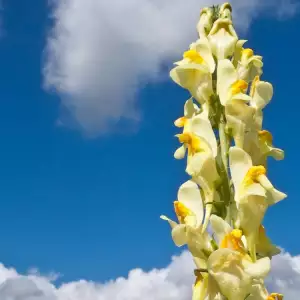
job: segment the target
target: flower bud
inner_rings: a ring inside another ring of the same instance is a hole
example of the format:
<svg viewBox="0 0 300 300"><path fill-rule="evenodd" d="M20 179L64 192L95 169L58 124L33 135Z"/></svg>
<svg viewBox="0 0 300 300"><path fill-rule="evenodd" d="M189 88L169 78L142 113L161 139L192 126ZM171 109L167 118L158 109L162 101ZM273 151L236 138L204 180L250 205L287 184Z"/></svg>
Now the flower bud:
<svg viewBox="0 0 300 300"><path fill-rule="evenodd" d="M213 12L211 8L203 8L201 12L199 21L197 25L197 30L200 38L203 37L207 37L207 36L210 31L212 27L213 19Z"/></svg>

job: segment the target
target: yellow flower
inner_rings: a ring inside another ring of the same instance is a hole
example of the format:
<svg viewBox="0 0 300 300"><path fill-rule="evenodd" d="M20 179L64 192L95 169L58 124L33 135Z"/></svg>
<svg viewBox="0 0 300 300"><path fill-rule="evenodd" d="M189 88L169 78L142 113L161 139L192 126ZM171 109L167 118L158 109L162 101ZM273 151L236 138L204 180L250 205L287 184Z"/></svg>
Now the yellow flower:
<svg viewBox="0 0 300 300"><path fill-rule="evenodd" d="M253 166L251 156L242 149L238 147L231 147L229 151L229 156L230 170L235 191L235 200L237 204L238 212L237 227L242 229L247 239L247 244L252 256L255 257L256 253L255 246L258 233L259 227L263 219L268 206L272 205L284 199L287 196L273 187L273 186L266 176L266 170L264 166Z"/></svg>
<svg viewBox="0 0 300 300"><path fill-rule="evenodd" d="M179 188L177 198L178 200L174 202L174 207L179 223L179 224L171 220L165 216L161 216L161 219L168 221L172 229L172 237L175 244L179 247L188 244L190 251L197 257L205 259L208 257L213 250L211 243L210 244L211 239L207 232L201 234L204 215L203 201L201 195L199 188L193 181L187 181Z"/></svg>
<svg viewBox="0 0 300 300"><path fill-rule="evenodd" d="M239 252L244 255L247 255L247 251L242 240L243 234L242 230L238 229L233 229L226 221L219 217L213 214L210 218L210 223L212 227L214 234L217 239L219 247L220 248L226 248Z"/></svg>
<svg viewBox="0 0 300 300"><path fill-rule="evenodd" d="M208 36L211 47L213 53L217 58L219 60L227 58L233 54L235 49L235 46L238 40L238 38L233 26L232 22L230 18L222 17L215 22ZM229 13L228 8L223 11L223 15Z"/></svg>
<svg viewBox="0 0 300 300"><path fill-rule="evenodd" d="M281 160L284 159L284 151L278 148L275 148L273 145L273 139L272 135L269 131L265 130L261 130L258 134L259 136L259 140L260 146L262 153L265 157L267 156L271 156L277 160Z"/></svg>
<svg viewBox="0 0 300 300"><path fill-rule="evenodd" d="M266 176L266 168L263 166L253 166L251 157L242 149L238 147L231 147L229 153L230 167L232 179L235 189L235 200L238 202L243 202L245 198L252 195L266 197L268 204L274 204L280 201L286 197L286 195L276 190Z"/></svg>
<svg viewBox="0 0 300 300"><path fill-rule="evenodd" d="M247 257L240 253L227 248L219 249L211 254L208 260L208 267L209 275L212 276L217 283L220 290L225 297L229 300L243 300L250 294L254 280L259 279L263 279L270 271L270 258L263 258L253 263Z"/></svg>
<svg viewBox="0 0 300 300"><path fill-rule="evenodd" d="M217 72L217 92L220 98L220 101L223 106L225 106L225 112L227 121L227 125L229 129L231 129L234 140L236 145L240 147L244 147L244 140L246 129L252 125L254 116L256 109L248 105L251 101L251 97L246 94L248 86L247 82L238 78L238 74L232 63L227 59L219 61Z"/></svg>
<svg viewBox="0 0 300 300"><path fill-rule="evenodd" d="M248 86L247 82L238 78L238 74L232 62L227 59L219 61L217 72L217 92L220 98L220 102L224 107L229 101L236 100L241 100L247 103L251 101L251 97L246 94Z"/></svg>
<svg viewBox="0 0 300 300"><path fill-rule="evenodd" d="M245 135L244 142L244 150L252 157L253 165L261 165L266 166L267 161L267 157L270 156L277 160L281 160L284 159L284 150L274 147L273 142L273 136L269 131L261 129L261 123L263 122L257 120L257 113L254 118L255 123L249 130Z"/></svg>
<svg viewBox="0 0 300 300"><path fill-rule="evenodd" d="M250 94L251 97L250 106L255 109L255 113L252 121L247 128L246 133L244 139L243 149L251 155L254 164L261 164L265 166L267 157L271 156L277 160L282 160L284 157L284 151L280 149L273 146L273 139L272 134L268 131L262 129L263 115L262 109L271 101L273 94L273 88L271 84L260 80L259 76L256 76L253 81L251 85L251 89Z"/></svg>
<svg viewBox="0 0 300 300"><path fill-rule="evenodd" d="M235 52L234 59L233 61L234 65L237 69L239 76L239 78L247 81L248 82L252 81L258 74L259 77L262 73L262 69L263 65L262 58L261 56L255 55L253 50L249 48L243 48L243 46L246 41L247 40L241 40L237 42Z"/></svg>
<svg viewBox="0 0 300 300"><path fill-rule="evenodd" d="M185 155L186 150L188 150L188 163L195 154L202 152L208 154L214 158L217 154L217 141L206 111L202 112L201 114L197 114L197 110L194 105L191 99L186 102L185 109L185 116L176 120L175 123L178 127L183 127L183 133L176 135L178 139L182 146L175 151L174 157L177 159L182 159Z"/></svg>
<svg viewBox="0 0 300 300"><path fill-rule="evenodd" d="M216 190L215 183L220 179L217 171L215 158L218 152L216 138L207 115L205 112L195 117L191 120L190 129L196 136L191 135L183 137L186 143L189 155L188 158L186 171L201 188L203 192L206 212L203 230L206 229L213 206L212 204L216 196Z"/></svg>
<svg viewBox="0 0 300 300"><path fill-rule="evenodd" d="M212 204L216 196L215 183L219 178L219 176L217 171L215 158L218 152L217 141L212 127L208 117L207 111L204 111L199 114L194 115L190 113L191 118L186 119L186 117L178 119L176 122L177 125L183 125L184 127L183 133L176 135L182 145L175 152L174 156L176 159L180 159L184 157L186 149L188 153L187 166L186 171L201 188L204 194L205 210L206 210L205 219L203 227L203 231L206 229L213 206ZM190 111L192 111L192 102L189 102Z"/></svg>
<svg viewBox="0 0 300 300"><path fill-rule="evenodd" d="M179 142L185 145L188 150L188 156L192 156L197 153L202 151L201 142L201 138L200 138L194 134L189 132L187 132L180 134L176 135L178 138Z"/></svg>
<svg viewBox="0 0 300 300"><path fill-rule="evenodd" d="M215 63L207 38L203 38L194 43L193 43L188 51L184 52L183 57L181 61L175 63L176 67L171 70L170 75L174 82L184 88L188 90L191 94L198 102L202 104L209 101L209 99L213 92L212 87L212 78L211 74L215 71Z"/></svg>
<svg viewBox="0 0 300 300"><path fill-rule="evenodd" d="M184 109L184 116L179 118L176 121L175 119L174 125L179 128L184 128L184 131L189 131L189 128L190 120L200 112L200 108L193 102L192 97L185 102Z"/></svg>
<svg viewBox="0 0 300 300"><path fill-rule="evenodd" d="M191 130L191 121L193 117L195 117L200 110L198 106L194 103L192 99L188 99L190 100L187 100L184 106L184 116L177 119L174 123L175 126L179 128L183 128L183 133L190 132ZM184 145L179 148L178 148L174 154L175 159L180 159L184 158L186 150L186 146Z"/></svg>
<svg viewBox="0 0 300 300"><path fill-rule="evenodd" d="M204 197L205 209L205 218L203 226L203 231L206 230L213 207L213 203L217 197L216 187L216 183L219 179L219 175L216 166L216 162L214 157L210 154L206 152L200 152L192 156L188 162L186 170L187 173L192 176L192 178L201 188L203 192Z"/></svg>
<svg viewBox="0 0 300 300"><path fill-rule="evenodd" d="M251 87L250 95L251 97L251 106L255 107L256 109L261 110L270 102L273 96L273 85L268 82L261 81L259 76L256 76L253 81Z"/></svg>

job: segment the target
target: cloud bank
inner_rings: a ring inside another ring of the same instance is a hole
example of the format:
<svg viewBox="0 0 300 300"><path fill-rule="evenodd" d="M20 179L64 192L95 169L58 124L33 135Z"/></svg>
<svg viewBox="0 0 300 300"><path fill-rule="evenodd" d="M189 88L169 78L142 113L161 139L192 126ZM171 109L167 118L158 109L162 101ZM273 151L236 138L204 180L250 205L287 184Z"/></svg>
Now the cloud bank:
<svg viewBox="0 0 300 300"><path fill-rule="evenodd" d="M191 300L191 288L193 281L192 271L194 267L190 256L187 252L183 252L180 256L173 257L170 265L163 269L154 269L148 272L138 269L133 270L129 273L127 278L120 278L104 283L89 282L84 280L66 283L57 288L52 284L53 276L48 277L44 277L36 273L29 275L23 276L19 274L13 269L8 269L0 264L0 299L3 300L141 300ZM272 266L272 272L267 281L270 291L283 293L285 296L285 300L298 300L300 291L300 256L292 256L286 252L273 259Z"/></svg>
<svg viewBox="0 0 300 300"><path fill-rule="evenodd" d="M219 0L159 0L51 0L53 27L49 32L45 53L44 73L45 85L48 89L56 91L61 99L62 113L59 122L67 126L78 127L84 132L91 135L98 135L115 129L114 125L121 120L128 120L136 122L140 119L138 104L136 100L139 88L147 82L152 82L167 76L160 72L163 62L179 58L182 51L197 37L195 28L201 7L224 2ZM237 17L235 23L238 30L246 30L255 16L264 11L271 11L274 16L282 18L292 16L297 10L296 4L290 0L231 0Z"/></svg>

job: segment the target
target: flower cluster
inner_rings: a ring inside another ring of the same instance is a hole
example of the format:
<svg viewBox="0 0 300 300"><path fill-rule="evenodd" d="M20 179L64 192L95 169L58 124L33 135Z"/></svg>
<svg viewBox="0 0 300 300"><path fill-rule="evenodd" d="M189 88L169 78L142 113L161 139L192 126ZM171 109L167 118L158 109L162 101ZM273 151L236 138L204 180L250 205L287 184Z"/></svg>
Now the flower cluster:
<svg viewBox="0 0 300 300"><path fill-rule="evenodd" d="M164 216L160 217L170 223L173 241L178 247L186 245L193 256L196 267L195 274L196 279L193 288L193 300L212 300L217 299L240 300L276 300L283 299L283 295L276 293L269 293L264 284L264 279L270 271L270 259L281 251L269 240L262 224L263 219L268 207L284 199L286 195L276 189L267 177L267 159L269 155L278 160L284 159L284 151L274 147L271 133L263 128L263 110L273 97L273 88L270 83L261 80L263 62L261 56L255 54L252 49L244 47L246 40L239 40L232 23L232 8L228 2L220 6L202 9L197 27L200 39L190 45L189 49L183 53L183 57L169 73L174 82L190 92L191 98L184 103L184 115L175 121L175 126L183 130L177 136L180 146L173 155L177 159L187 159L186 170L191 179L180 186L174 208L178 223Z"/></svg>

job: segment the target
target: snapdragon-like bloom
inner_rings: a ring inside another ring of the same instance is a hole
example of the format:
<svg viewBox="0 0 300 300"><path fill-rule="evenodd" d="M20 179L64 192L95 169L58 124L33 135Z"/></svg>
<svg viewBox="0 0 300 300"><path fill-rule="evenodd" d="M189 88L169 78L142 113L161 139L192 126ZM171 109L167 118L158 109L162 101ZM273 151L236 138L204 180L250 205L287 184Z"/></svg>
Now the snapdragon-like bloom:
<svg viewBox="0 0 300 300"><path fill-rule="evenodd" d="M242 230L238 229L233 229L226 221L219 217L213 214L210 218L211 225L218 243L219 248L228 248L233 250L239 252L244 255L247 255L247 250L242 240L243 234Z"/></svg>
<svg viewBox="0 0 300 300"><path fill-rule="evenodd" d="M270 271L270 258L280 253L280 249L274 245L267 235L262 222L269 206L275 205L287 196L275 188L267 176L267 160L269 156L279 160L284 159L284 152L273 145L273 137L270 131L265 128L263 123L264 109L270 102L273 96L273 84L261 79L263 64L262 56L258 55L250 47L244 48L245 40L238 40L232 21L232 8L229 3L202 9L197 27L200 39L193 43L170 73L171 79L190 92L191 98L184 103L184 115L173 122L181 131L176 136L180 145L173 155L177 159L186 158L185 171L191 178L180 186L174 208L178 223L164 216L160 217L170 223L174 243L179 246L187 245L195 263L195 281L193 287L192 300L283 300L283 294L268 292L263 281Z"/></svg>
<svg viewBox="0 0 300 300"><path fill-rule="evenodd" d="M233 137L235 142L239 147L243 147L244 143L244 139L245 133L247 128L251 127L256 109L248 104L253 100L250 96L246 94L248 88L248 84L246 81L239 79L237 71L234 67L231 61L230 62L228 59L219 61L217 72L217 92L220 98L220 102L225 108L225 112L227 120L227 126L232 132Z"/></svg>
<svg viewBox="0 0 300 300"><path fill-rule="evenodd" d="M273 137L270 131L263 129L263 113L262 109L270 102L273 95L273 88L271 84L267 82L261 81L259 76L256 76L253 81L251 85L250 94L251 97L250 106L255 109L255 111L252 122L249 123L244 132L244 141L243 148L252 158L253 163L257 165L262 165L266 166L268 156L271 156L277 160L282 160L284 157L284 151L280 149L273 146Z"/></svg>
<svg viewBox="0 0 300 300"><path fill-rule="evenodd" d="M168 221L172 229L172 237L176 246L181 246L188 244L194 253L195 256L203 259L208 257L213 250L211 243L210 244L211 239L206 231L201 235L204 213L203 203L199 187L192 181L188 181L179 187L177 199L174 203L174 209L179 223L171 220L165 216L161 216L162 219Z"/></svg>
<svg viewBox="0 0 300 300"><path fill-rule="evenodd" d="M203 112L197 115L193 105L189 103L189 108L185 109L189 114L175 121L175 125L179 127L183 127L183 131L181 134L177 134L176 136L182 145L179 149L177 149L174 155L176 159L182 159L187 151L188 160L198 153L206 153L214 157L217 155L217 142L211 125L206 112Z"/></svg>
<svg viewBox="0 0 300 300"><path fill-rule="evenodd" d="M211 254L208 260L208 270L210 275L215 279L222 294L230 300L243 300L250 294L254 280L266 277L270 270L270 258L263 258L255 262L253 262L246 256L236 251L227 248L223 248L217 250Z"/></svg>
<svg viewBox="0 0 300 300"><path fill-rule="evenodd" d="M180 159L184 157L187 150L187 165L186 172L192 176L193 181L197 183L201 188L204 194L205 210L205 219L203 229L204 231L206 229L213 206L213 202L216 196L216 187L215 183L218 181L219 177L217 170L215 158L217 155L217 141L209 119L207 111L200 112L192 101L188 100L185 105L185 116L180 118L175 121L175 125L178 127L183 127L183 133L177 135L178 140L182 145L175 152L174 157Z"/></svg>
<svg viewBox="0 0 300 300"><path fill-rule="evenodd" d="M188 158L186 171L201 188L204 194L205 210L205 217L203 229L204 231L206 229L213 206L213 202L216 196L216 183L219 179L219 175L218 173L215 159L217 155L217 141L212 127L206 112L203 112L192 118L190 126L190 132L186 132L178 136L180 142L182 142L188 150Z"/></svg>
<svg viewBox="0 0 300 300"><path fill-rule="evenodd" d="M215 63L209 43L207 39L203 38L192 44L191 43L190 49L184 52L182 60L175 63L176 67L171 70L170 75L174 82L184 88L188 90L191 94L198 102L202 104L209 101L210 97L213 93L212 84L212 78L211 74L215 71Z"/></svg>
<svg viewBox="0 0 300 300"><path fill-rule="evenodd" d="M275 188L266 176L266 168L263 166L253 166L251 158L248 153L238 147L231 147L229 152L230 168L233 183L235 190L235 200L238 210L236 223L238 224L238 227L242 228L247 239L249 249L252 255L256 256L255 243L257 238L259 227L269 206L275 204L284 199L286 195Z"/></svg>
<svg viewBox="0 0 300 300"><path fill-rule="evenodd" d="M239 78L248 82L251 82L256 76L260 76L262 73L263 62L262 61L262 56L254 55L254 51L250 48L243 48L243 45L248 41L244 40L241 40L237 42L234 57L234 64L237 69L238 75L239 73Z"/></svg>
<svg viewBox="0 0 300 300"><path fill-rule="evenodd" d="M211 47L213 53L218 60L227 58L234 53L236 44L238 40L238 37L233 26L231 18L231 5L228 3L226 3L220 7L219 16L220 16L213 25L208 37Z"/></svg>

